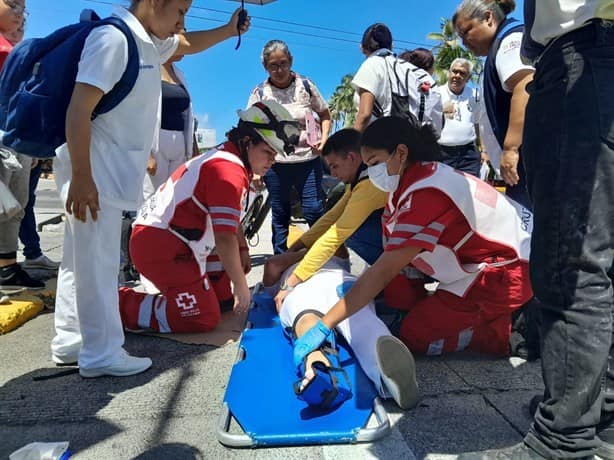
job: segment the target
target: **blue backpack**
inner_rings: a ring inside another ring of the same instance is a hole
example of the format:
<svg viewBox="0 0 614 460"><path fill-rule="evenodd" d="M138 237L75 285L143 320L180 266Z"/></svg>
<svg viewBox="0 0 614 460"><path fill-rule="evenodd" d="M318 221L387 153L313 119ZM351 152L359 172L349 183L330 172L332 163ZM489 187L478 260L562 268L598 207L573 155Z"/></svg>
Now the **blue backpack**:
<svg viewBox="0 0 614 460"><path fill-rule="evenodd" d="M101 19L91 11L87 10L82 13L80 22L59 29L47 37L26 40L17 45L8 56L0 75L0 128L3 132L2 143L16 151L33 157L44 158L55 156L55 149L66 142L65 127L67 109L73 92L80 59L85 40L94 28L107 25L114 26L124 33L128 42L128 65L122 77L110 92L104 95L95 109L92 117L108 112L119 104L133 88L138 76L140 66L137 44L128 26L118 18L112 17Z"/></svg>

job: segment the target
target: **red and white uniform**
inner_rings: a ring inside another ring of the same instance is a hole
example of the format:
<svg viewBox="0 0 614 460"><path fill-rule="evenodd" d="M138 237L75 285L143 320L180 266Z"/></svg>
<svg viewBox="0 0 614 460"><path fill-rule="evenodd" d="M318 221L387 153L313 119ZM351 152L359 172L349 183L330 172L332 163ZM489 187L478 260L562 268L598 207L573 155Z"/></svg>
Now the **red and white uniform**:
<svg viewBox="0 0 614 460"><path fill-rule="evenodd" d="M151 295L137 292L128 288L120 288L120 310L124 326L131 329L149 328L161 332L203 332L215 328L220 318L220 302L229 301L233 298L229 280L214 249L215 245L214 232L237 232L240 224L240 217L249 184L248 174L234 145L227 142L220 150L212 150L187 162L177 169L171 176L139 210L130 241L130 254L137 269L160 290L161 295Z"/></svg>
<svg viewBox="0 0 614 460"><path fill-rule="evenodd" d="M528 264L532 226L532 214L525 208L501 194L489 185L472 176L464 174L440 163L430 162L414 165L406 171L396 192L391 195L383 216L385 251L411 246L423 249L403 272L389 284L385 291L388 305L409 311L401 327L401 337L413 351L436 355L442 353L467 349L498 354L508 354L511 325L511 313L532 298ZM414 275L416 270L440 282L436 292L428 297L422 283Z"/></svg>

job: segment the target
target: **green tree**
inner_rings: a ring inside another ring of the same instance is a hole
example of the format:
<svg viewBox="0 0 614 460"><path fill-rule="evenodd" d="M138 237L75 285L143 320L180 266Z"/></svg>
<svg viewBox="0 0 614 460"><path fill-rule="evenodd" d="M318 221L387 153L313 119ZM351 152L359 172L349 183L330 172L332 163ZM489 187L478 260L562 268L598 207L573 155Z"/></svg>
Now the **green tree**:
<svg viewBox="0 0 614 460"><path fill-rule="evenodd" d="M473 65L473 74L472 78L476 81L482 69L482 61L470 52L461 46L460 41L455 31L451 19L441 18L441 31L429 33L427 39L439 42L433 49L435 56L435 73L434 77L439 85L444 85L447 81L449 68L453 60L457 58L464 58L469 60Z"/></svg>
<svg viewBox="0 0 614 460"><path fill-rule="evenodd" d="M329 107L331 114L331 118L334 123L335 130L345 127L349 127L353 125L356 117L357 108L354 102L354 89L351 84L353 78L353 74L348 74L341 78L341 83L335 90L329 101Z"/></svg>

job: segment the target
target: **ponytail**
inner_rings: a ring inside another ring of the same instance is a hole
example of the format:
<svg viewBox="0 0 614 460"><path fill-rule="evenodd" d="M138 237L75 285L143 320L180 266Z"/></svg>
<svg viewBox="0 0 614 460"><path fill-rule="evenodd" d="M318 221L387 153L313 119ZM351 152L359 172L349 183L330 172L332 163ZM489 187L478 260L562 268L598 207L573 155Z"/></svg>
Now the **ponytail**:
<svg viewBox="0 0 614 460"><path fill-rule="evenodd" d="M392 50L392 36L388 27L382 23L377 23L368 27L363 34L361 43L362 47L366 52L371 53L380 49L387 49Z"/></svg>
<svg viewBox="0 0 614 460"><path fill-rule="evenodd" d="M431 125L427 124L421 125L417 119L413 114L409 120L398 117L385 116L378 119L368 126L362 135L361 140L361 146L377 149L383 149L392 154L398 145L402 144L407 146L409 153L408 162L417 161L438 161L445 158L437 142L437 136Z"/></svg>

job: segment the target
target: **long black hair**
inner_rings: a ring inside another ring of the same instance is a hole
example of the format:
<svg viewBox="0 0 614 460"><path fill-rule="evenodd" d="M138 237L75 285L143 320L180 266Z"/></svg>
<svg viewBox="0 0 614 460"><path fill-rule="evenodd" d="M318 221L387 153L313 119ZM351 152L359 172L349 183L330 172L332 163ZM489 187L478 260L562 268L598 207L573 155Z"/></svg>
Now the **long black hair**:
<svg viewBox="0 0 614 460"><path fill-rule="evenodd" d="M415 117L411 116L409 120L398 117L386 116L376 120L366 128L361 137L361 147L367 147L377 149L383 149L392 154L398 145L403 144L407 146L409 153L408 158L408 162L415 161L438 161L444 158L437 141L437 137L435 132L429 124L421 125Z"/></svg>

